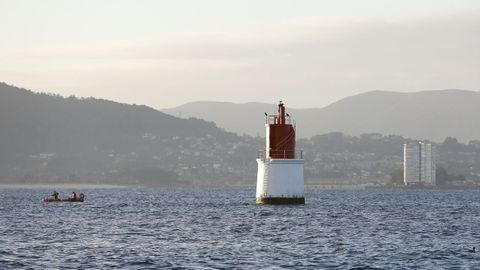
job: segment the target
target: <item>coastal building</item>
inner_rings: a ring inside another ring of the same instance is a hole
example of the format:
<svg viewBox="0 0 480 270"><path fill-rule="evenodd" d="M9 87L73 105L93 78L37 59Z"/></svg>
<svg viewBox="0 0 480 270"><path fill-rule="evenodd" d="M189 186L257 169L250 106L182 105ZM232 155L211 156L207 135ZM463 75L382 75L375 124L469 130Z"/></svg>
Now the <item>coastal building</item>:
<svg viewBox="0 0 480 270"><path fill-rule="evenodd" d="M278 105L278 114L272 115L266 114L266 145L265 150L260 150L256 160L258 165L257 174L256 202L262 204L304 204L304 159L301 151L297 151L295 147L296 142L295 137L296 130L294 122L288 114L286 114L284 105L281 101Z"/></svg>
<svg viewBox="0 0 480 270"><path fill-rule="evenodd" d="M404 181L405 185L436 185L436 157L436 151L435 146L430 143L423 142L414 143L404 144Z"/></svg>

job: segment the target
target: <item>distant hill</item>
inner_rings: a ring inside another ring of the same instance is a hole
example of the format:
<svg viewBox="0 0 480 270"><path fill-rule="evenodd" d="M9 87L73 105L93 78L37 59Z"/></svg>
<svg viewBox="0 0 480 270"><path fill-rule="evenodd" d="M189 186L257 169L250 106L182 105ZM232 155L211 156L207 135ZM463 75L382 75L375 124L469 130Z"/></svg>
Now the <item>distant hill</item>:
<svg viewBox="0 0 480 270"><path fill-rule="evenodd" d="M29 182L49 180L63 182L69 179L100 181L118 181L122 183L138 183L147 184L174 183L178 177L164 159L172 158L178 159L178 143L171 143L186 138L197 140L212 137L219 142L236 140L237 136L219 129L212 123L197 119L180 119L145 106L130 105L93 98L82 99L35 92L0 83L0 180L20 179Z"/></svg>
<svg viewBox="0 0 480 270"><path fill-rule="evenodd" d="M239 136L216 127L214 123L196 119L180 119L145 106L131 105L91 98L62 97L58 95L39 93L0 83L0 183L28 184L85 183L139 185L191 185L195 186L208 185L255 185L257 168L256 160L257 150L264 148L265 139L261 137ZM306 182L310 184L325 183L361 184L368 183L385 183L402 168L403 143L413 141L401 136L372 133L353 136L333 132L297 140L297 147L304 150ZM373 123L381 123L382 116L395 115L397 108L382 103L386 100L396 100L397 106L406 107L404 94L373 92L347 99L323 109L288 110L298 120L300 134L304 133L307 128L323 128L336 123L315 114L319 111L326 111L331 115L338 115L341 122L355 128L369 126L370 122L361 123L357 118L368 119ZM438 144L438 164L457 179L465 179L467 184L478 185L480 181L480 139L466 144L459 143L455 138L449 138ZM218 103L200 104L199 112L192 115L202 117L202 111L225 116L226 122L241 130L242 125L257 128L260 136L264 136L263 124L265 111L272 111L274 105L256 104L239 105ZM475 108L465 105L461 109L443 104L438 116L447 123L455 122L455 116L447 118L446 111L458 116L462 110L470 121L476 117ZM474 102L472 96L468 102L447 97L443 102L440 98L423 100L414 93L414 101L422 103L431 102L430 109L451 100L453 104L469 104ZM439 94L451 95L450 91L440 91ZM384 106L372 105L372 100ZM477 93L469 92L458 92L467 95Z"/></svg>
<svg viewBox="0 0 480 270"><path fill-rule="evenodd" d="M480 92L460 90L438 90L412 93L404 93L381 91L374 91L345 98L326 107L315 109L296 109L288 107L288 101L286 101L287 111L297 120L298 133L300 137L309 137L336 131L351 135L358 135L365 133L395 134L416 139L428 139L436 141L442 141L449 136L455 137L462 141L480 139ZM163 112L180 117L189 117L193 116L214 122L220 127L239 134L264 135L264 112L271 112L274 108L273 104L255 103L240 104L221 102L193 102L174 108L162 110Z"/></svg>

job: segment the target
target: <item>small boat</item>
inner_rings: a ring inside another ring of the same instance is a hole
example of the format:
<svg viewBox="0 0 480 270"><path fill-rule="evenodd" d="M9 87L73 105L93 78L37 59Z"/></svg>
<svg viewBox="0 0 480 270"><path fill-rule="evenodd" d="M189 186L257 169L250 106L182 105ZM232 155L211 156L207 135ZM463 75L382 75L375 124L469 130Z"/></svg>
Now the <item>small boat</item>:
<svg viewBox="0 0 480 270"><path fill-rule="evenodd" d="M45 197L43 200L43 202L84 202L85 196L83 193L79 193L79 196L75 199L71 198L67 198L63 199L59 198L55 199L56 198L49 196L51 197Z"/></svg>

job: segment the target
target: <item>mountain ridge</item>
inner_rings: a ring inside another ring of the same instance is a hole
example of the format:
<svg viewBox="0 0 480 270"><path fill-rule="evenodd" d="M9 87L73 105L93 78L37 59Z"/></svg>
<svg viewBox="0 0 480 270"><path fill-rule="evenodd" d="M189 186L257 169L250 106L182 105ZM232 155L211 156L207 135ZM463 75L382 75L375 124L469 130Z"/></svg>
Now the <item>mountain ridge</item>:
<svg viewBox="0 0 480 270"><path fill-rule="evenodd" d="M119 179L128 184L136 183L138 176L156 184L176 182L178 176L168 164L172 164L171 160L178 159L181 144L180 140L201 141L209 137L213 141L223 142L236 141L238 136L220 129L213 123L198 119L180 119L144 105L130 105L102 99L89 98L63 97L59 95L34 92L26 89L0 83L0 180L15 179L31 182L41 178L53 180L80 179L94 181L113 181ZM206 146L213 147L212 142L207 142Z"/></svg>
<svg viewBox="0 0 480 270"><path fill-rule="evenodd" d="M364 133L371 133L394 134L419 139L427 139L437 141L441 141L447 137L452 136L464 141L480 138L480 128L475 128L475 123L480 121L480 92L476 91L456 89L446 89L444 90L427 90L416 92L400 92L377 90L367 92L347 97L321 108L309 108L301 109L288 107L288 102L286 102L287 110L297 121L299 136L306 138L320 134L339 131L351 135L358 135ZM162 110L163 112L184 117L189 117L193 116L213 122L228 131L254 136L263 134L263 113L271 111L275 107L271 104L255 102L251 103L213 102L202 101L183 104L177 107ZM235 118L235 115L244 115L244 118Z"/></svg>

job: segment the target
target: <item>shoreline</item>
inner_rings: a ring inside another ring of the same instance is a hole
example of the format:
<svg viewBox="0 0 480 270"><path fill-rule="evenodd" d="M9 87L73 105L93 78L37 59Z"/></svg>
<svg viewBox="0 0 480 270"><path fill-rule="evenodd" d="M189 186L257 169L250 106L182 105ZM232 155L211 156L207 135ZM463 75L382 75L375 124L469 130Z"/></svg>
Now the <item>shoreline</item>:
<svg viewBox="0 0 480 270"><path fill-rule="evenodd" d="M188 186L153 186L131 185L96 184L81 183L77 184L63 183L47 183L25 184L14 184L0 183L0 189L77 189L117 189L140 188L198 188L230 188L234 189L239 188L253 189L256 185L216 185L212 186L210 185L200 186L196 185ZM377 186L365 184L355 185L329 184L305 184L305 189L340 190L480 190L480 186Z"/></svg>

